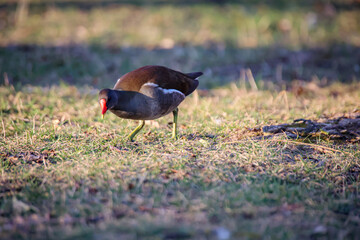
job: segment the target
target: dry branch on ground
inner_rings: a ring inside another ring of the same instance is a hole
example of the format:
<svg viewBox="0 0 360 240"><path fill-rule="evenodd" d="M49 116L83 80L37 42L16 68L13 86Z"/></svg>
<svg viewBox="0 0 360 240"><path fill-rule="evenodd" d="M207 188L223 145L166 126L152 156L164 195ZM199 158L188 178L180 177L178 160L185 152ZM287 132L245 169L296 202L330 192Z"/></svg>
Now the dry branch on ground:
<svg viewBox="0 0 360 240"><path fill-rule="evenodd" d="M347 117L341 117L333 119L326 119L318 121L314 121L306 119L296 119L293 123L289 124L285 124L264 126L261 130L265 133L272 134L285 134L291 138L298 138L315 137L321 135L329 138L335 140L344 140L352 142L356 142L360 140L360 115Z"/></svg>

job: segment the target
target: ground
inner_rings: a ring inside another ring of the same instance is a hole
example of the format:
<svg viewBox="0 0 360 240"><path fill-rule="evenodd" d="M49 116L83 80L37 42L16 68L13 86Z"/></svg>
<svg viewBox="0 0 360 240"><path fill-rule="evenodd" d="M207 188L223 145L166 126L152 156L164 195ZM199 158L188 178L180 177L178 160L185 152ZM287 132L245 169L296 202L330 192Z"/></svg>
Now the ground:
<svg viewBox="0 0 360 240"><path fill-rule="evenodd" d="M159 2L155 5L103 3L86 5L81 1L55 1L48 6L39 0L32 4L25 21L16 18L16 5L8 2L0 10L0 18L7 20L1 25L0 70L3 77L0 88L0 239L189 239L356 239L359 235L360 213L359 188L360 160L358 123L360 118L360 85L358 81L360 69L358 9L347 8L347 3L313 6L308 1L305 6L289 5L242 5L231 3L169 5ZM204 71L199 88L182 103L179 109L179 140L171 139L172 115L148 122L133 143L125 138L137 125L136 121L120 119L108 112L102 121L97 95L100 87L111 87L120 75L136 67L155 63L186 72ZM172 29L185 29L180 36ZM119 31L114 30L120 21L123 27ZM138 24L143 31L132 30ZM198 25L187 24L195 19Z"/></svg>

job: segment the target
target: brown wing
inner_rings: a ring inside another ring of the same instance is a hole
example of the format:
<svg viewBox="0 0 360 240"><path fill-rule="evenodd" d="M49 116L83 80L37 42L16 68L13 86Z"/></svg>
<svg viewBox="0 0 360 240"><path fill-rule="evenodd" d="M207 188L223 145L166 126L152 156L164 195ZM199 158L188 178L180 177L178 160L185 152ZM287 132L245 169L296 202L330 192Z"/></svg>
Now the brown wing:
<svg viewBox="0 0 360 240"><path fill-rule="evenodd" d="M115 85L113 89L120 89L126 91L139 91L143 84L148 83L154 83L165 89L175 89L180 91L186 95L188 95L195 90L198 85L198 81L193 79L189 76L182 73L165 67L159 66L145 66L128 73L121 77Z"/></svg>

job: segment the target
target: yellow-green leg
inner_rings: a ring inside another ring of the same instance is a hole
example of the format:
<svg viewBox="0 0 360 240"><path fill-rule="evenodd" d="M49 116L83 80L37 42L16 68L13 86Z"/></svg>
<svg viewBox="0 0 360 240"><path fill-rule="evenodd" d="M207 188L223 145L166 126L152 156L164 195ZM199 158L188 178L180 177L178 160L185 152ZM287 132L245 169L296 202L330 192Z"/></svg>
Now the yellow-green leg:
<svg viewBox="0 0 360 240"><path fill-rule="evenodd" d="M142 129L145 124L145 120L141 120L140 124L138 125L128 137L130 141L133 141L134 138L137 133Z"/></svg>
<svg viewBox="0 0 360 240"><path fill-rule="evenodd" d="M172 137L173 139L177 139L178 137L177 124L178 112L178 108L176 108L173 112L173 118L174 118L173 122L173 126Z"/></svg>

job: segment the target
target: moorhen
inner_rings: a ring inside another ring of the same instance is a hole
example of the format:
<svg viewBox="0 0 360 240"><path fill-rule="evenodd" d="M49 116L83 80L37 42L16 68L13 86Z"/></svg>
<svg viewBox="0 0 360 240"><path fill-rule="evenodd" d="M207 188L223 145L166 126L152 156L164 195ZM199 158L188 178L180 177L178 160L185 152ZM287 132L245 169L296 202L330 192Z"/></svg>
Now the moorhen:
<svg viewBox="0 0 360 240"><path fill-rule="evenodd" d="M134 137L143 127L146 120L151 120L156 119L173 112L173 128L172 137L177 139L177 125L178 105L184 100L186 96L192 93L197 87L199 83L197 79L204 73L201 72L183 73L161 66L145 66L128 73L124 75L118 80L113 89L102 89L99 93L99 102L101 107L103 119L107 109L119 117L127 119L142 120L139 125L128 137L130 141L133 141Z"/></svg>

